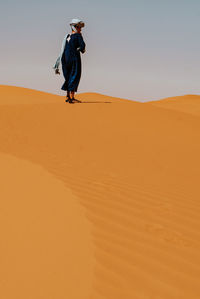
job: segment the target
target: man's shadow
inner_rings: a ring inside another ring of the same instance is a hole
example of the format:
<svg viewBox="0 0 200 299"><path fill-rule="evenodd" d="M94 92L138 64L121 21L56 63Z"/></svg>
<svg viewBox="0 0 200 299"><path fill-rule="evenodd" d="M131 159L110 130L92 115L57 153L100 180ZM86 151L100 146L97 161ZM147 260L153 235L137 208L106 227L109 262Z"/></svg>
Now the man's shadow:
<svg viewBox="0 0 200 299"><path fill-rule="evenodd" d="M67 102L71 104L82 104L86 103L87 105L87 103L98 104L111 103L113 102L107 101L103 101L105 102L99 101L82 101L77 99L73 99L73 102L69 102L69 99L65 100L65 102Z"/></svg>
<svg viewBox="0 0 200 299"><path fill-rule="evenodd" d="M82 102L74 102L77 104L82 104L86 103L86 104L90 103L94 104L98 104L101 103L99 104L109 103L113 103L108 101L103 102L97 101L84 101Z"/></svg>

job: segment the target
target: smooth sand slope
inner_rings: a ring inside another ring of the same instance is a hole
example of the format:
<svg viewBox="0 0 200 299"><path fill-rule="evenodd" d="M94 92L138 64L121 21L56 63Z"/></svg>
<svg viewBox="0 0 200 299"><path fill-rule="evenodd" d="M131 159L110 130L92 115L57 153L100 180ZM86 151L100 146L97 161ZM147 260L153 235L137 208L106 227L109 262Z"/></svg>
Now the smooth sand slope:
<svg viewBox="0 0 200 299"><path fill-rule="evenodd" d="M182 112L182 98L176 97L176 109L171 109L151 103L140 103L101 95L94 93L84 93L76 96L84 102L72 105L65 103L63 97L18 87L0 86L0 135L1 187L0 192L1 244L0 297L4 299L66 298L87 299L195 299L200 298L200 202L200 190L199 186L200 170L200 119L198 114ZM200 110L200 101L195 101L196 108ZM190 97L188 96L187 106L190 107Z"/></svg>
<svg viewBox="0 0 200 299"><path fill-rule="evenodd" d="M182 96L172 97L162 99L157 101L151 101L147 103L152 104L158 107L160 107L168 109L172 109L177 111L181 111L187 113L200 116L200 95L186 95Z"/></svg>
<svg viewBox="0 0 200 299"><path fill-rule="evenodd" d="M1 233L0 248L1 255L0 272L0 298L64 298L64 294L73 299L79 298L81 291L83 298L88 298L91 292L94 267L94 249L91 236L91 227L75 197L70 190L65 187L63 182L55 178L40 166L12 156L4 154L0 154L0 163L1 167L0 176L1 187L0 192L0 229ZM79 281L79 288L77 288L77 281Z"/></svg>

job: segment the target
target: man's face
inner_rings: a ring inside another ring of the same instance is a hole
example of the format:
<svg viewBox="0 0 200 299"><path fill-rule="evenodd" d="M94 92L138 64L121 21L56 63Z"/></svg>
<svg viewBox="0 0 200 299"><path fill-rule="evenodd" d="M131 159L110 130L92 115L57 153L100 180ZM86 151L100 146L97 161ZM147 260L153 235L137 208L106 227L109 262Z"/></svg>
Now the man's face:
<svg viewBox="0 0 200 299"><path fill-rule="evenodd" d="M76 26L77 32L77 33L81 33L81 27L80 26Z"/></svg>

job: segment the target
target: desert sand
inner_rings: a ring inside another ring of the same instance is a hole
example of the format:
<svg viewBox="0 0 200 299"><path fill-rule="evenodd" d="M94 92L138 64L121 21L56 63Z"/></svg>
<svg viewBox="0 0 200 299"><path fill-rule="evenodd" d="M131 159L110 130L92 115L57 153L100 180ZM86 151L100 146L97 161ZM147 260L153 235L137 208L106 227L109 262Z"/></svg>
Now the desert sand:
<svg viewBox="0 0 200 299"><path fill-rule="evenodd" d="M69 104L64 102L65 97L26 88L0 85L0 177L1 181L0 196L0 266L0 298L5 299L137 299L200 299L200 293L200 148L200 96L194 95L179 96L158 101L143 103L116 98L95 93L83 93L76 95L83 103Z"/></svg>
<svg viewBox="0 0 200 299"><path fill-rule="evenodd" d="M148 103L152 104L156 106L165 108L166 109L172 109L178 111L184 112L186 113L190 113L194 115L200 115L200 104L199 106L200 100L200 95L185 95L183 96L171 97L155 101L149 101Z"/></svg>

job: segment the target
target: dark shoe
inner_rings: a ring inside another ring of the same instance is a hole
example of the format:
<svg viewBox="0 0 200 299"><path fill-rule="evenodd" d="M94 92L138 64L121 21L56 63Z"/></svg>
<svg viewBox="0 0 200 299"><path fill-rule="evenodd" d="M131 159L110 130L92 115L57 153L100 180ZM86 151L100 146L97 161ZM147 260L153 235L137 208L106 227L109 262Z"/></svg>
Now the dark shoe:
<svg viewBox="0 0 200 299"><path fill-rule="evenodd" d="M71 104L75 103L72 101L74 100L69 97L68 100L69 103Z"/></svg>
<svg viewBox="0 0 200 299"><path fill-rule="evenodd" d="M72 102L72 98L71 100L70 96L66 96L66 98L65 102L73 103Z"/></svg>

